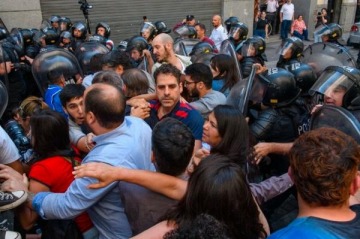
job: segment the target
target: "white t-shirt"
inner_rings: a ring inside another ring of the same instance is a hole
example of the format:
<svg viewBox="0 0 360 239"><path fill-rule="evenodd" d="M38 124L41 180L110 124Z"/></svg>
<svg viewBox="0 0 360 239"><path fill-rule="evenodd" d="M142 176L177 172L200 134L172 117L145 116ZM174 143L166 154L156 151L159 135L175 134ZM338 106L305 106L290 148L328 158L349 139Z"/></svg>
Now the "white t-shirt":
<svg viewBox="0 0 360 239"><path fill-rule="evenodd" d="M213 29L211 35L210 34L210 39L214 41L216 48L219 49L221 48L221 44L224 40L228 39L228 37L226 29L221 25L216 28Z"/></svg>
<svg viewBox="0 0 360 239"><path fill-rule="evenodd" d="M268 1L267 2L267 12L273 13L276 12L277 8L279 7L278 2L277 0L270 0Z"/></svg>
<svg viewBox="0 0 360 239"><path fill-rule="evenodd" d="M294 10L294 6L291 2L290 4L286 3L282 5L282 7L280 12L283 13L283 18L281 19L286 20L293 20Z"/></svg>
<svg viewBox="0 0 360 239"><path fill-rule="evenodd" d="M0 156L1 160L0 163L3 164L9 164L17 160L21 157L15 145L11 139L2 127L0 125Z"/></svg>

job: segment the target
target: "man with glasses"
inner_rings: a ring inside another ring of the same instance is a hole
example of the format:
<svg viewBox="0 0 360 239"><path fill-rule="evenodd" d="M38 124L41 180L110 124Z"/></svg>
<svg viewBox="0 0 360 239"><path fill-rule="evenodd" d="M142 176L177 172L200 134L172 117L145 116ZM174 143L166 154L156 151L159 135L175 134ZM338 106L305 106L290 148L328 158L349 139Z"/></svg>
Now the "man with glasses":
<svg viewBox="0 0 360 239"><path fill-rule="evenodd" d="M214 107L220 104L226 104L226 98L224 94L218 91L212 90L212 73L209 67L202 63L195 63L185 68L185 76L184 87L186 87L191 97L199 99L189 103L193 107L200 112L204 120L211 111L212 111Z"/></svg>

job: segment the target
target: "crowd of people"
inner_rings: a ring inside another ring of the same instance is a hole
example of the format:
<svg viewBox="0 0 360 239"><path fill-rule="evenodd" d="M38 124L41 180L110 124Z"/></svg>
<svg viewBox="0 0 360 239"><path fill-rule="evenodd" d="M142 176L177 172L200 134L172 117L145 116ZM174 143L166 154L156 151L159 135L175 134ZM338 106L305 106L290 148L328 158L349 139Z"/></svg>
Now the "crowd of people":
<svg viewBox="0 0 360 239"><path fill-rule="evenodd" d="M149 22L145 16L140 34L122 41L116 46L110 38L111 28L106 22L97 23L94 36L87 34L87 26L80 22L72 23L68 17L52 16L42 29L15 29L10 33L0 27L0 99L4 99L0 108L1 117L0 138L0 173L2 194L6 200L0 210L15 208L15 219L20 225L14 229L23 233L38 230L42 238L145 238L318 238L356 238L360 233L360 201L355 197L360 186L360 148L353 136L339 130L336 124L322 128L309 130L311 116L330 107L346 112L356 118L345 118L353 125L359 125L360 70L352 66L331 65L320 71L300 60L305 46L303 40L308 40L307 28L301 15L294 21L294 7L290 0L283 3L280 11L278 1L269 0L266 11L262 11L258 18L254 36L248 36L249 28L235 16L224 20L216 13L212 18L213 29L207 37L205 24L197 22L194 15L188 15L173 28L176 40L170 34L170 30L163 21ZM265 50L269 24L276 24L276 11L280 12L282 46L276 68L267 68ZM336 25L329 24L318 36L325 44L335 43L339 36ZM6 238L21 238L20 233L6 231ZM323 14L317 21L327 25L328 18Z"/></svg>

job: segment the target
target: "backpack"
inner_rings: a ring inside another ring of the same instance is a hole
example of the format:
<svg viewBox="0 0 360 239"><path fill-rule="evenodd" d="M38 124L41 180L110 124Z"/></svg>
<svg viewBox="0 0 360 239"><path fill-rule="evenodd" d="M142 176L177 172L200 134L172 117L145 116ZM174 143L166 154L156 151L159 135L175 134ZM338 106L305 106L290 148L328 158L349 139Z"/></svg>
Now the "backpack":
<svg viewBox="0 0 360 239"><path fill-rule="evenodd" d="M41 239L83 239L82 233L80 231L74 220L70 219L66 220L42 220L41 224L42 232Z"/></svg>

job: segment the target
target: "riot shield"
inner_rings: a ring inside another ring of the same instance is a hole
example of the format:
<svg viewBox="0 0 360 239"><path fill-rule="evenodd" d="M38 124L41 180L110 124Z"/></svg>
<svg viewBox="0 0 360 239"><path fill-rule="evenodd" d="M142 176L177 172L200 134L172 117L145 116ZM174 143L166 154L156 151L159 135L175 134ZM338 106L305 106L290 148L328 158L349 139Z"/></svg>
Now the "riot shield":
<svg viewBox="0 0 360 239"><path fill-rule="evenodd" d="M12 42L14 45L16 50L19 55L19 57L24 55L24 43L22 34L20 30L16 28L13 28L10 33L10 37L12 38Z"/></svg>
<svg viewBox="0 0 360 239"><path fill-rule="evenodd" d="M314 113L312 115L310 123L310 129L317 129L323 127L332 127L337 129L352 137L360 144L360 123L352 113L344 108L331 105L324 105L318 110Z"/></svg>
<svg viewBox="0 0 360 239"><path fill-rule="evenodd" d="M199 42L201 41L198 39L192 39L188 38L182 39L184 38L179 38L175 41L174 46L174 50L176 54L181 55L189 56L189 55L192 50L193 46Z"/></svg>
<svg viewBox="0 0 360 239"><path fill-rule="evenodd" d="M226 103L226 104L231 105L240 110L245 117L246 117L248 104L251 93L253 90L253 84L254 80L255 80L257 67L253 64L252 69L252 70L249 76L249 77L243 79L238 81L231 89L227 98Z"/></svg>
<svg viewBox="0 0 360 239"><path fill-rule="evenodd" d="M32 64L32 72L40 91L43 96L48 86L48 81L47 74L51 71L55 70L59 70L63 72L65 79L70 79L77 75L83 75L81 68L76 57L71 53L65 50L61 49L54 50L41 53L35 58Z"/></svg>
<svg viewBox="0 0 360 239"><path fill-rule="evenodd" d="M8 102L8 92L6 87L2 82L1 80L0 83L0 120L7 106Z"/></svg>
<svg viewBox="0 0 360 239"><path fill-rule="evenodd" d="M52 26L49 20L45 19L44 20L43 19L41 23L40 30L42 30L48 28L52 28Z"/></svg>
<svg viewBox="0 0 360 239"><path fill-rule="evenodd" d="M4 84L7 90L8 89L9 89L8 72L10 72L11 69L8 67L11 67L10 64L6 64L5 53L0 43L0 78Z"/></svg>
<svg viewBox="0 0 360 239"><path fill-rule="evenodd" d="M336 44L330 43L323 43L319 42L308 46L303 52L303 57L301 62L305 63L311 66L318 77L319 77L322 72L326 67L331 66L349 66L356 67L356 61L347 48Z"/></svg>
<svg viewBox="0 0 360 239"><path fill-rule="evenodd" d="M109 52L109 49L105 46L98 42L85 42L80 44L77 48L75 52L75 55L79 63L82 70L85 75L91 74L90 63L91 58L96 54L105 54Z"/></svg>
<svg viewBox="0 0 360 239"><path fill-rule="evenodd" d="M208 65L210 68L210 62L212 58L213 57L217 54L215 53L203 53L201 54L192 56L191 58L191 62L194 63L202 63Z"/></svg>
<svg viewBox="0 0 360 239"><path fill-rule="evenodd" d="M222 42L219 53L221 54L225 54L230 56L234 59L237 73L238 77L239 75L239 80L241 80L241 76L242 76L239 64L239 61L237 60L237 56L233 45L231 41L228 39L227 39Z"/></svg>
<svg viewBox="0 0 360 239"><path fill-rule="evenodd" d="M233 45L230 40L224 40L221 45L219 54L225 54L231 56L235 62L236 70L239 80L231 89L229 94L227 98L227 104L231 105L237 108L246 116L247 110L247 106L255 75L256 69L253 65L251 73L248 77L243 79L242 76L236 54Z"/></svg>

